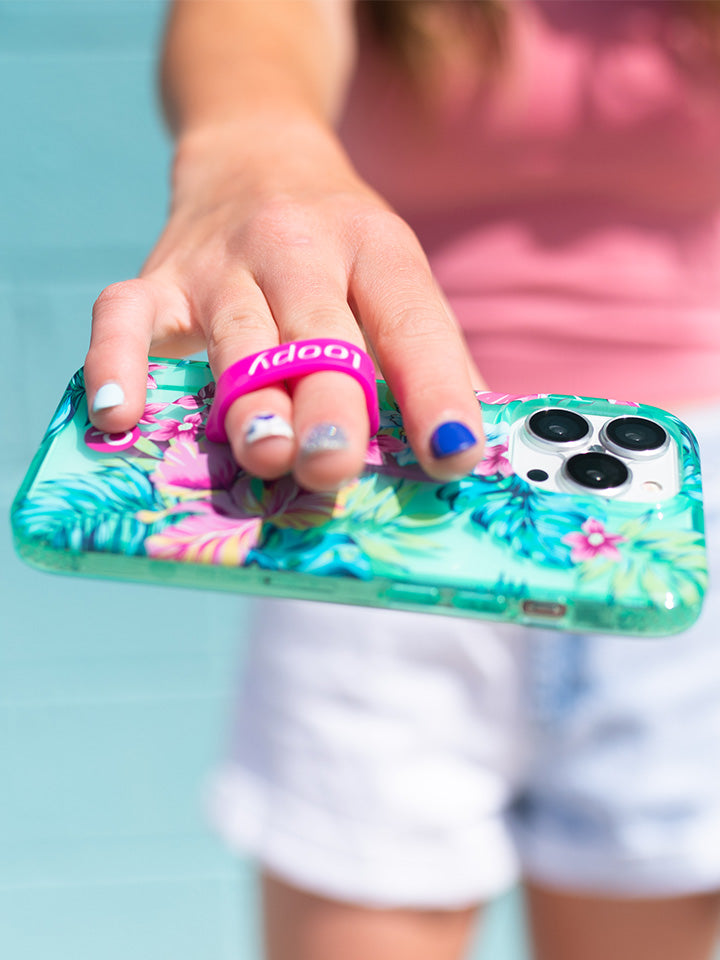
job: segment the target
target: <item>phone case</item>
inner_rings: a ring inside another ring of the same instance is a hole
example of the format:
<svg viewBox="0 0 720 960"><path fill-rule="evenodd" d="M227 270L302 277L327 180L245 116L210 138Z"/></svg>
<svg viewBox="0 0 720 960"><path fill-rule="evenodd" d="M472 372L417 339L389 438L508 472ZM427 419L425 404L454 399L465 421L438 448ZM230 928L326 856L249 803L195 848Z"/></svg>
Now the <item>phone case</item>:
<svg viewBox="0 0 720 960"><path fill-rule="evenodd" d="M399 411L385 383L378 381L382 425L369 446L365 473L335 494L307 492L288 477L266 483L237 468L227 446L207 442L203 428L215 390L209 366L201 361L158 360L150 363L146 409L138 427L123 435L102 435L89 422L82 371L72 378L12 507L12 523L17 549L28 563L47 571L246 593L405 609L586 631L662 636L685 629L699 614L706 582L700 471L697 444L690 430L672 415L651 407L578 397L479 394L487 437L486 456L473 473L455 482L437 483L423 474L406 440ZM545 491L514 472L507 455L512 424L549 405L606 416L638 415L658 419L679 449L680 492L660 504L630 503L598 495Z"/></svg>

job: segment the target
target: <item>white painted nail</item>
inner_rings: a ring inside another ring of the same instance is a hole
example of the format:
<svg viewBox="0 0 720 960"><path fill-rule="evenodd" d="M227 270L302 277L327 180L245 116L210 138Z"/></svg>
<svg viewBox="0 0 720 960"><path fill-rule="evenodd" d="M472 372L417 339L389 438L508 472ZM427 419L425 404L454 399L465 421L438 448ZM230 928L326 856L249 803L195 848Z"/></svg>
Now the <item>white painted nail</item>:
<svg viewBox="0 0 720 960"><path fill-rule="evenodd" d="M125 397L124 392L121 386L114 382L107 382L99 388L95 395L92 407L93 412L97 412L121 405L125 402Z"/></svg>
<svg viewBox="0 0 720 960"><path fill-rule="evenodd" d="M281 438L294 439L294 433L290 424L277 414L271 413L257 415L251 419L245 432L245 444L252 444L266 438Z"/></svg>

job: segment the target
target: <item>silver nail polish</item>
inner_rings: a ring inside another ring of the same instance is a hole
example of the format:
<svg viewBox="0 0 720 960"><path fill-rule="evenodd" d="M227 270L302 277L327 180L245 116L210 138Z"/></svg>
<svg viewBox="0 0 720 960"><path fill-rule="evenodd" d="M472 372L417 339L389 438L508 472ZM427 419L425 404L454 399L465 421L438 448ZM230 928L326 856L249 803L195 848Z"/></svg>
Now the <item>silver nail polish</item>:
<svg viewBox="0 0 720 960"><path fill-rule="evenodd" d="M281 438L294 439L294 433L292 428L285 419L274 413L263 413L257 415L250 420L246 428L244 438L246 444L250 445L266 438Z"/></svg>
<svg viewBox="0 0 720 960"><path fill-rule="evenodd" d="M316 453L346 449L350 444L346 433L341 427L328 423L321 423L313 427L306 436L301 445L301 455L312 455Z"/></svg>
<svg viewBox="0 0 720 960"><path fill-rule="evenodd" d="M125 402L125 395L121 386L115 382L110 381L102 385L96 392L92 407L92 412L97 412L119 406Z"/></svg>

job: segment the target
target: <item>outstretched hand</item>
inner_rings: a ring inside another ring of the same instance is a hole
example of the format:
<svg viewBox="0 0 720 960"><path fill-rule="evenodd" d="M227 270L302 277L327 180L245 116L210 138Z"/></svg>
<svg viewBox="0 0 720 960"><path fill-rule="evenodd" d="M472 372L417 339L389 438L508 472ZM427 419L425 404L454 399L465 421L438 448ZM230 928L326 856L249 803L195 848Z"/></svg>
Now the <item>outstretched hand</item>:
<svg viewBox="0 0 720 960"><path fill-rule="evenodd" d="M92 422L106 433L131 429L143 413L148 354L181 357L205 348L216 380L238 359L285 342L318 337L346 340L371 352L400 405L409 441L426 473L444 480L470 471L482 456L482 423L473 390L484 387L467 354L460 330L439 290L415 235L354 173L333 140L304 129L254 142L250 163L232 128L203 133L181 149L175 169L173 206L167 226L138 278L114 284L103 291L94 306L92 332L85 373ZM266 479L292 472L300 485L311 490L333 489L362 470L370 429L361 385L341 372L318 372L295 382L291 390L273 385L238 398L229 409L224 423L235 458L247 471Z"/></svg>

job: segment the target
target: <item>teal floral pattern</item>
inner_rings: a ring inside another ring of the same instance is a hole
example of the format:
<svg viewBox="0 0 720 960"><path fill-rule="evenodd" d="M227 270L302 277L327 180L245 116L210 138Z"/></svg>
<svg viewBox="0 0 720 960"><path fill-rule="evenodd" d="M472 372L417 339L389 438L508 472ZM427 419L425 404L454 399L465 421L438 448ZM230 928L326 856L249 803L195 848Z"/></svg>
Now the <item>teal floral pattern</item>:
<svg viewBox="0 0 720 960"><path fill-rule="evenodd" d="M188 568L187 584L198 567L217 567L219 588L274 592L275 577L291 573L328 578L341 585L331 598L374 603L387 583L426 584L443 590L441 610L462 615L495 615L479 601L473 606L473 592L496 599L498 610L522 620L523 598L567 602L572 616L564 626L657 633L680 628L699 608L706 582L698 450L694 438L680 422L664 414L681 452L682 490L659 509L592 496L577 496L540 489L513 472L508 451L510 425L543 405L583 407L614 417L638 405L581 398L480 394L487 439L485 457L472 474L452 483L437 484L425 476L408 444L398 407L384 383L379 383L381 425L368 447L365 473L336 493L312 493L298 487L290 477L265 483L237 468L227 446L209 443L203 429L215 390L206 363L162 360L149 364L147 403L137 429L127 440L93 434L93 448L84 443L91 434L81 371L72 379L52 420L37 459L13 506L13 525L19 545L35 557L40 549L69 557L90 554L121 554ZM366 594L341 587L351 582L368 585ZM239 568L256 573L247 580L233 574ZM458 589L472 599L455 604Z"/></svg>
<svg viewBox="0 0 720 960"><path fill-rule="evenodd" d="M471 521L495 539L504 543L519 556L565 569L573 564L572 551L567 537L583 525L588 518L591 509L597 510L597 504L588 504L579 498L540 491L515 474L507 476L489 474L485 476L474 476L443 487L437 494L442 499L446 499L452 509L462 514L468 514Z"/></svg>
<svg viewBox="0 0 720 960"><path fill-rule="evenodd" d="M85 396L85 387L83 373L81 369L73 376L53 417L45 435L45 444L49 443L73 418L81 402Z"/></svg>

